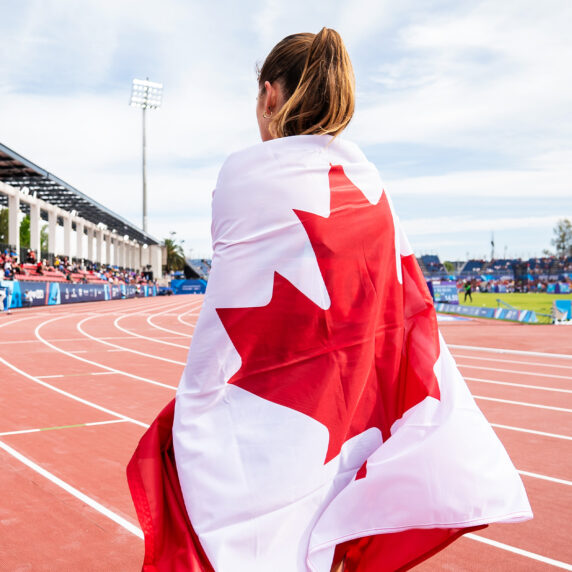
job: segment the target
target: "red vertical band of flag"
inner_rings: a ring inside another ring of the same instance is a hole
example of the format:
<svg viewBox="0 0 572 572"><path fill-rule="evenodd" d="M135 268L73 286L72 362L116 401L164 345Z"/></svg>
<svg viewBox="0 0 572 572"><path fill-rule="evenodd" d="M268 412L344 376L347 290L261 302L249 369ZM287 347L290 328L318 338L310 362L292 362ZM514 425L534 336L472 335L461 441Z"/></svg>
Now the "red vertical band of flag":
<svg viewBox="0 0 572 572"><path fill-rule="evenodd" d="M172 430L175 401L174 398L161 412L142 438L127 468L127 476L131 493L145 539L145 550L143 572L214 572L189 521L182 494L173 453Z"/></svg>

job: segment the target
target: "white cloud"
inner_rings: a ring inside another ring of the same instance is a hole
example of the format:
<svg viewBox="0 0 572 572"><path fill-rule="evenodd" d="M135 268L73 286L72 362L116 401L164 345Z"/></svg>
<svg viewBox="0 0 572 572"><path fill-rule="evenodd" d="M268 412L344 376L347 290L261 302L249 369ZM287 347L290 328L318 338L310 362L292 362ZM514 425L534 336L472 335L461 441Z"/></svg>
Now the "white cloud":
<svg viewBox="0 0 572 572"><path fill-rule="evenodd" d="M356 0L325 5L294 0L286 6L276 0L204 3L196 1L106 0L23 0L4 10L0 24L1 72L2 76L0 116L2 142L133 222L140 222L140 175L141 112L128 107L131 78L148 76L165 84L163 108L148 114L148 158L150 230L161 239L174 229L189 247L210 251L210 196L219 167L227 154L259 140L254 114L256 91L255 64L287 33L318 30L326 24L340 30L354 58L359 94L357 113L347 136L366 146L402 143L429 147L464 149L501 157L494 167L465 167L443 164L429 174L414 177L402 160L399 173L386 182L390 193L429 203L432 196L483 196L482 207L467 221L459 211L443 211L459 234L416 234L437 247L468 249L465 230L486 219L496 196L514 197L525 217L552 227L546 212L539 218L528 198L547 197L564 217L572 213L572 151L572 116L569 103L572 99L572 42L569 30L572 5L568 0L548 0L541 5L530 0L474 1L469 3ZM431 219L416 228L431 229ZM520 231L504 218L508 230ZM483 230L474 227L474 238Z"/></svg>
<svg viewBox="0 0 572 572"><path fill-rule="evenodd" d="M482 218L476 219L469 216L461 217L439 217L402 220L402 225L407 234L412 236L429 235L438 235L458 233L466 234L477 231L491 232L495 229L507 230L511 229L552 228L561 215L556 214L551 216L533 217L518 217Z"/></svg>
<svg viewBox="0 0 572 572"><path fill-rule="evenodd" d="M512 197L516 199L546 197L567 199L563 205L564 210L572 211L572 164L559 161L557 165L552 169L480 171L464 171L451 173L444 175L409 178L386 181L389 192L394 195L438 196L443 195L481 196L485 202L493 208L494 204L493 199L503 197Z"/></svg>

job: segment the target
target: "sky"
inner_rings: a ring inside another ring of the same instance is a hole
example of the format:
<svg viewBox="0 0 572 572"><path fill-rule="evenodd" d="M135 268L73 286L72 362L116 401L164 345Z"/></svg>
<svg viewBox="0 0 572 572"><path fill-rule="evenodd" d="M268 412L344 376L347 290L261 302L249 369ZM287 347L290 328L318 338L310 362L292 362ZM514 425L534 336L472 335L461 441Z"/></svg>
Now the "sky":
<svg viewBox="0 0 572 572"><path fill-rule="evenodd" d="M257 89L256 67L279 40L293 32L318 32L323 25L338 30L345 42L356 73L356 113L343 137L357 143L378 169L416 254L438 254L443 261L490 257L493 232L496 257L533 257L550 248L556 220L572 216L572 8L571 0L463 0L289 0L211 0L0 0L0 142L137 225L141 225L141 110L129 106L132 78L148 79L164 84L163 107L147 113L147 154L149 233L160 240L174 236L191 257L210 257L210 200L219 168L230 153L260 142L255 115Z"/></svg>

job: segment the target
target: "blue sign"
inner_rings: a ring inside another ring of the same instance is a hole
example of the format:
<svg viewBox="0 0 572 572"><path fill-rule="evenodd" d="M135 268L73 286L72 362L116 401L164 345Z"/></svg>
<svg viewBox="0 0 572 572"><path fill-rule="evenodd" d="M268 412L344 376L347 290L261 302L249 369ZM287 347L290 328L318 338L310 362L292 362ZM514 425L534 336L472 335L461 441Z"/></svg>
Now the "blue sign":
<svg viewBox="0 0 572 572"><path fill-rule="evenodd" d="M0 289L4 292L3 305L5 309L34 306L68 304L68 303L100 301L112 299L132 298L138 295L155 296L157 292L156 286L151 286L95 284L82 284L66 282L49 282L0 280Z"/></svg>
<svg viewBox="0 0 572 572"><path fill-rule="evenodd" d="M105 299L104 284L85 284L63 283L59 283L59 295L60 303L63 304L80 302L101 301Z"/></svg>
<svg viewBox="0 0 572 572"><path fill-rule="evenodd" d="M430 290L436 303L446 302L450 304L459 304L458 292L457 289L456 282L440 281L432 281L431 284Z"/></svg>
<svg viewBox="0 0 572 572"><path fill-rule="evenodd" d="M201 294L205 293L206 289L206 280L195 279L197 280L171 280L170 286L174 294Z"/></svg>
<svg viewBox="0 0 572 572"><path fill-rule="evenodd" d="M494 317L495 310L491 308L473 306L453 305L442 303L438 303L435 307L438 312L459 314L468 316L490 318Z"/></svg>

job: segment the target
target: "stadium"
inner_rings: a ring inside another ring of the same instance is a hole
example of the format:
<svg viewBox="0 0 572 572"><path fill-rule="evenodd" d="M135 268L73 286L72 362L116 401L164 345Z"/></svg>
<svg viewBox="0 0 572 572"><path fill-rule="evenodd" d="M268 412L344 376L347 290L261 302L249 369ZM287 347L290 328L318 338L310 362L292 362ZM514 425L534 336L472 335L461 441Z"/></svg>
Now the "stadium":
<svg viewBox="0 0 572 572"><path fill-rule="evenodd" d="M3 9L0 105L0 357L0 571L176 572L447 572L572 570L572 197L570 0L470 3L354 0L339 3L215 2L24 2ZM301 48L294 66L290 55L270 57L279 45Z"/></svg>
<svg viewBox="0 0 572 572"><path fill-rule="evenodd" d="M142 538L124 477L124 468L138 438L175 391L202 302L211 260L188 259L184 272L173 272L167 287L163 275L160 242L7 147L0 146L0 193L9 213L8 239L2 246L4 263L10 260L20 269L2 280L5 310L2 324L3 425L0 440L4 460L3 487L12 491L6 511L13 516L3 524L3 541L12 548L3 556L3 569L42 569L47 561L50 569L93 569L93 553L106 546L97 568L109 570L137 570L142 556ZM570 414L572 329L536 324L541 317L532 312L508 307L495 309L459 304L463 284L472 283L475 288L496 297L515 292L540 291L556 296L550 322L570 322L570 258L521 260L469 260L451 274L434 254L418 258L441 316L440 327L473 394L513 459L527 487L535 513L535 520L510 530L500 525L468 535L415 570L473 569L470 563L478 559L481 570L569 568L568 517L562 507L570 506ZM30 245L19 244L19 226L26 215L30 217ZM47 251L40 247L40 223L48 219ZM63 227L63 250L54 248L57 224ZM192 295L158 297L157 279L169 293ZM33 250L43 266L28 259Z"/></svg>

